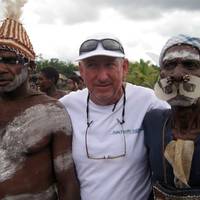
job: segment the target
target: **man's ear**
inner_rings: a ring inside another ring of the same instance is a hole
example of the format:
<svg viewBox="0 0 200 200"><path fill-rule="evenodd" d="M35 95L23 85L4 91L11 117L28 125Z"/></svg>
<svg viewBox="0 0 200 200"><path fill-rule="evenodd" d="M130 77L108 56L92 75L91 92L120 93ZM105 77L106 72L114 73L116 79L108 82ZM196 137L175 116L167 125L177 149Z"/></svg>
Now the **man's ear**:
<svg viewBox="0 0 200 200"><path fill-rule="evenodd" d="M83 66L81 62L80 61L78 65L79 67L79 71L82 78L84 77L83 72Z"/></svg>
<svg viewBox="0 0 200 200"><path fill-rule="evenodd" d="M125 58L123 61L123 79L126 80L126 77L128 73L129 67L129 63L128 59Z"/></svg>
<svg viewBox="0 0 200 200"><path fill-rule="evenodd" d="M84 71L85 67L83 63L83 62L80 61L79 64L79 69L80 75L85 85L85 69Z"/></svg>

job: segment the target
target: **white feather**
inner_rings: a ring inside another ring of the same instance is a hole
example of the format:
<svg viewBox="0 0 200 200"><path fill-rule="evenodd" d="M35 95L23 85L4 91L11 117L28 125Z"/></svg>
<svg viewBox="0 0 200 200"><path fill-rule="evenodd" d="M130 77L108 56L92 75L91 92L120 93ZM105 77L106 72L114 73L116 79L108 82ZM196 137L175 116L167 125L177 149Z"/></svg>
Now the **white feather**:
<svg viewBox="0 0 200 200"><path fill-rule="evenodd" d="M2 0L2 1L4 4L5 5L4 8L5 11L4 14L6 18L11 18L17 21L19 21L20 18L22 13L22 9L25 4L26 2L27 4L27 0Z"/></svg>

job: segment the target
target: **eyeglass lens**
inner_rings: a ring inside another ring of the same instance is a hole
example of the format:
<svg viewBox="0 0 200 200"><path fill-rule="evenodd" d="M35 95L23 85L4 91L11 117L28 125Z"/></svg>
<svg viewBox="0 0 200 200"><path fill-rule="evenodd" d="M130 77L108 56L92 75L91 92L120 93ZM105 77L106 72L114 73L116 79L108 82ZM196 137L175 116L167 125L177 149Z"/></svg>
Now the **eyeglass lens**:
<svg viewBox="0 0 200 200"><path fill-rule="evenodd" d="M81 45L80 50L80 55L81 53L81 52L85 52L92 51L96 49L98 44L98 40L88 40L86 41Z"/></svg>
<svg viewBox="0 0 200 200"><path fill-rule="evenodd" d="M110 50L117 50L115 51L120 50L123 54L124 52L124 51L122 47L119 42L116 41L111 39L104 39L103 41L102 39L102 44L105 49Z"/></svg>
<svg viewBox="0 0 200 200"><path fill-rule="evenodd" d="M83 43L80 48L79 54L81 55L81 53L86 52L92 51L96 49L97 47L99 42L101 42L104 49L108 50L117 51L122 51L120 52L124 53L123 47L121 45L118 41L111 39L104 39L102 40L88 40Z"/></svg>
<svg viewBox="0 0 200 200"><path fill-rule="evenodd" d="M117 122L117 124L115 126L117 131L111 135L107 134L101 137L97 137L100 136L102 133L102 131L97 131L94 124L89 124L91 125L87 127L85 135L85 142L87 157L90 159L97 159L95 160L104 159L114 159L126 156L126 140L124 132L123 127L119 120L116 120L115 123ZM106 138L107 141L106 141L99 143L100 140L101 142L102 137ZM106 142L108 141L112 141L112 145L109 145L111 144ZM95 130L95 138L93 133Z"/></svg>

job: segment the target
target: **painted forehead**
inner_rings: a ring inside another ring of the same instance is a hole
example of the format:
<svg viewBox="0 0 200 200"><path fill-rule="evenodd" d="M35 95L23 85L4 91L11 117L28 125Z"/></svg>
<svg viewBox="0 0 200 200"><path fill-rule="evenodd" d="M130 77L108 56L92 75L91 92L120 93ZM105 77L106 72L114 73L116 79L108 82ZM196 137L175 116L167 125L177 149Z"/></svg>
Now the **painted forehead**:
<svg viewBox="0 0 200 200"><path fill-rule="evenodd" d="M178 58L186 60L188 59L189 60L195 60L200 61L200 55L198 49L194 47L189 45L186 45L182 44L184 45L173 46L166 50L166 51L163 57L162 62L169 60L177 59Z"/></svg>

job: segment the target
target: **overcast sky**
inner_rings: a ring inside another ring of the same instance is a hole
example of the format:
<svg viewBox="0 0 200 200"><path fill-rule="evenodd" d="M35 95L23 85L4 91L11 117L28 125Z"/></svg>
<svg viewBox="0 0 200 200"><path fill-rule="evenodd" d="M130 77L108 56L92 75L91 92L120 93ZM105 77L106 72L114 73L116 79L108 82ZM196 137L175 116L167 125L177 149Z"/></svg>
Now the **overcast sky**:
<svg viewBox="0 0 200 200"><path fill-rule="evenodd" d="M114 34L120 39L124 46L127 58L133 62L142 58L145 60L152 60L148 54L159 54L162 47L168 38L179 33L188 34L195 36L200 36L200 0L113 0L29 0L23 10L22 21L29 35L34 47L36 54L41 54L45 58L58 58L67 61L73 61L77 56L80 43L89 35L100 32L105 32Z"/></svg>

